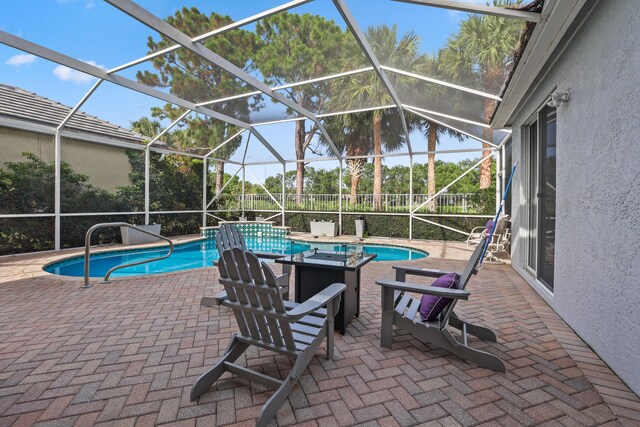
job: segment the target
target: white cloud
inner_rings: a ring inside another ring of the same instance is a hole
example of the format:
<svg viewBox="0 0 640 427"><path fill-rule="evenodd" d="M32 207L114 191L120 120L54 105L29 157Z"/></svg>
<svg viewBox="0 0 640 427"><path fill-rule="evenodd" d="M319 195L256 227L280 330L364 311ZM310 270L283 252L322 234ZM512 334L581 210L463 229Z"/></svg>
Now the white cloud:
<svg viewBox="0 0 640 427"><path fill-rule="evenodd" d="M4 64L9 65L17 67L22 65L29 64L33 63L36 59L36 56L29 54L24 53L26 54L18 54L11 57Z"/></svg>
<svg viewBox="0 0 640 427"><path fill-rule="evenodd" d="M83 4L86 10L87 9L92 9L95 5L95 4L94 0L57 0L57 2L61 4L76 3Z"/></svg>
<svg viewBox="0 0 640 427"><path fill-rule="evenodd" d="M95 80L95 77L67 67L60 65L54 68L52 72L58 78L63 81L69 81L74 83L81 84L87 83ZM106 69L104 66L100 65L93 61L82 61L92 65L98 67L102 69Z"/></svg>

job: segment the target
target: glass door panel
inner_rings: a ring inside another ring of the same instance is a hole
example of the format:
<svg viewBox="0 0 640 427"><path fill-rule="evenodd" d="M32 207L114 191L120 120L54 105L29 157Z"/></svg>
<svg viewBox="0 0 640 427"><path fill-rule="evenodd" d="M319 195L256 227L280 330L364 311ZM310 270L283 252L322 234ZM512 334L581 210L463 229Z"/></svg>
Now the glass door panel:
<svg viewBox="0 0 640 427"><path fill-rule="evenodd" d="M539 170L538 212L538 277L549 289L553 290L554 284L555 244L556 191L556 109L546 106L540 112L539 121L540 125Z"/></svg>
<svg viewBox="0 0 640 427"><path fill-rule="evenodd" d="M528 157L528 198L529 202L528 207L528 239L527 254L526 258L528 267L535 271L537 268L537 230L538 200L537 196L538 190L538 143L537 132L538 122L535 121L527 127Z"/></svg>

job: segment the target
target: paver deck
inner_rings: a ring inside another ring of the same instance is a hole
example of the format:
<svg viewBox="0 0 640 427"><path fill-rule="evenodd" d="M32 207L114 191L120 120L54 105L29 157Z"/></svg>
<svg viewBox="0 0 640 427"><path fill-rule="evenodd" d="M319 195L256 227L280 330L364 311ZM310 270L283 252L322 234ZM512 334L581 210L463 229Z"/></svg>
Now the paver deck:
<svg viewBox="0 0 640 427"><path fill-rule="evenodd" d="M251 425L270 392L266 388L227 375L197 402L188 400L191 383L223 353L231 334L238 329L229 309L199 307L200 296L214 294L219 288L216 269L206 268L171 274L114 280L111 284L79 289L80 280L44 274L39 267L51 254L0 259L0 425L147 425L173 423L184 425ZM498 343L472 343L500 355L508 365L505 375L473 366L441 350L433 350L406 333L396 331L392 350L379 347L380 293L374 279L394 276L389 262L375 262L363 269L362 310L343 336L336 335L336 359L326 362L322 348L276 418L278 425L541 425L640 425L640 401L509 266L486 265L468 284L473 298L458 305L460 314L498 330ZM465 247L431 242L425 243L432 255L453 254L456 259L430 258L404 263L444 269L460 269L464 264ZM271 375L285 375L291 365L289 358L253 348L243 363Z"/></svg>

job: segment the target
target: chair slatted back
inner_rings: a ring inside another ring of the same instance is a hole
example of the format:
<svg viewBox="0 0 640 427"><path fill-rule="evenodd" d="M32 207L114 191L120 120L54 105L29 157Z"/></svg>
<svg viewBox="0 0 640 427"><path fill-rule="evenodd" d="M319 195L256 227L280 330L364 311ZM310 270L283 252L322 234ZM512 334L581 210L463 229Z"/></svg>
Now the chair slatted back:
<svg viewBox="0 0 640 427"><path fill-rule="evenodd" d="M216 245L218 250L221 255L224 250L228 250L236 247L240 248L244 251L248 250L243 236L238 229L234 224L223 223L219 226L219 230L216 236Z"/></svg>
<svg viewBox="0 0 640 427"><path fill-rule="evenodd" d="M472 275L476 274L478 271L477 267L480 261L486 241L486 237L483 236L474 250L458 280L458 284L457 289L464 290L466 287ZM440 318L441 322L440 327L442 328L446 327L449 317L458 301L457 299L453 299L443 311Z"/></svg>
<svg viewBox="0 0 640 427"><path fill-rule="evenodd" d="M256 255L236 247L222 252L221 261L218 265L221 273L220 281L226 289L228 299L222 303L233 310L242 335L246 337L261 341L264 345L296 351L296 346L290 322L286 315L286 311L282 297L276 284L276 277L268 265L259 261Z"/></svg>
<svg viewBox="0 0 640 427"><path fill-rule="evenodd" d="M505 232L507 225L509 221L509 216L505 215L501 215L499 218L497 223L495 227L494 234L500 236Z"/></svg>

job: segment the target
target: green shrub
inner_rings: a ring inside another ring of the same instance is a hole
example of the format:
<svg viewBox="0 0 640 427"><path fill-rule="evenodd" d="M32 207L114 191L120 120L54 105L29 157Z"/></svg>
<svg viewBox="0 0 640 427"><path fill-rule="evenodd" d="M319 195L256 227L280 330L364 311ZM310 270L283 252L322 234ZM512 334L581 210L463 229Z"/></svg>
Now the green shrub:
<svg viewBox="0 0 640 427"><path fill-rule="evenodd" d="M66 162L61 162L61 205L63 213L141 211L144 206L144 160L138 151L127 151L132 168L130 175L131 184L112 193L93 186L87 176L78 173ZM45 162L32 153L23 153L24 160L20 162L7 162L5 170L0 169L0 213L9 214L54 213L54 165ZM152 194L151 210L183 210L198 207L202 196L202 161L184 156L172 156L164 161L160 155L153 153L150 162ZM37 218L13 218L0 220L0 255L14 254L54 249L54 217ZM83 247L86 231L97 223L115 222L144 223L144 215L86 215L61 218L61 248ZM199 233L202 219L201 214L158 214L150 216L150 222L162 224L162 233L169 236ZM91 244L112 244L121 242L120 231L118 227L97 230L93 235Z"/></svg>

